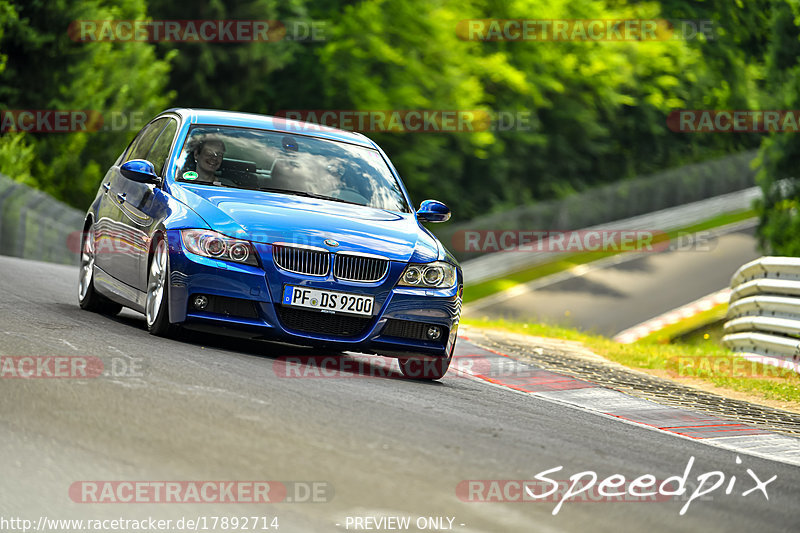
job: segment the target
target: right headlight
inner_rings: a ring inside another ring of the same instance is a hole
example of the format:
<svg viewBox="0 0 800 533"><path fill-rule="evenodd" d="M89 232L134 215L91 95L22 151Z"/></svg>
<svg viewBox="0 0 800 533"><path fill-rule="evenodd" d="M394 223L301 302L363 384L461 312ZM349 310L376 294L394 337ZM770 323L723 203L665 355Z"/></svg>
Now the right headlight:
<svg viewBox="0 0 800 533"><path fill-rule="evenodd" d="M182 241L187 250L195 254L212 258L258 266L258 262L252 244L248 241L231 238L211 230L183 229L181 233Z"/></svg>
<svg viewBox="0 0 800 533"><path fill-rule="evenodd" d="M403 286L429 288L449 288L454 286L456 282L456 267L449 263L442 261L421 264L417 263L411 263L407 265L398 283L399 286Z"/></svg>

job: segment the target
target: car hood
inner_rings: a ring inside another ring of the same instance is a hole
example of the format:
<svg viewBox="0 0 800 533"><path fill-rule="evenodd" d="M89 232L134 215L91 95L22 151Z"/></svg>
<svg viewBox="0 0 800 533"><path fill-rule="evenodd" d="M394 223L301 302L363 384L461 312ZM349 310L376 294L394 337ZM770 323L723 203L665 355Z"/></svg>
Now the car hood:
<svg viewBox="0 0 800 533"><path fill-rule="evenodd" d="M412 213L405 214L331 201L276 193L190 184L174 184L170 192L202 217L211 228L226 235L263 243L283 242L327 248L333 251L347 251L378 254L393 260L428 262L442 257L444 252L436 239L421 226ZM332 248L324 243L329 239L337 241L340 246Z"/></svg>

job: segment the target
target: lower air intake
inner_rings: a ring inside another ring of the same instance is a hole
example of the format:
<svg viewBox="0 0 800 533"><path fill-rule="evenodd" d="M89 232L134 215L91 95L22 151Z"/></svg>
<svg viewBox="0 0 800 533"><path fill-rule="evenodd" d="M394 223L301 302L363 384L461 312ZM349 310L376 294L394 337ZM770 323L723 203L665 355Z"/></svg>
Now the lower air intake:
<svg viewBox="0 0 800 533"><path fill-rule="evenodd" d="M302 310L287 307L277 306L277 314L282 324L288 329L308 333L342 337L358 337L364 333L372 321L372 317L359 317Z"/></svg>

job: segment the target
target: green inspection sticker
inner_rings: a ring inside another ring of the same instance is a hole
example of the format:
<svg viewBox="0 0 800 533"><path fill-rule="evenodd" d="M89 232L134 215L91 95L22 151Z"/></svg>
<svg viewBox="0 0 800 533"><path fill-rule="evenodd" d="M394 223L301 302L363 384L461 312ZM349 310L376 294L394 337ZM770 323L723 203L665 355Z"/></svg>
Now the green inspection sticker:
<svg viewBox="0 0 800 533"><path fill-rule="evenodd" d="M188 171L184 173L183 173L182 177L186 180L194 180L198 178L198 174L196 172L192 171Z"/></svg>

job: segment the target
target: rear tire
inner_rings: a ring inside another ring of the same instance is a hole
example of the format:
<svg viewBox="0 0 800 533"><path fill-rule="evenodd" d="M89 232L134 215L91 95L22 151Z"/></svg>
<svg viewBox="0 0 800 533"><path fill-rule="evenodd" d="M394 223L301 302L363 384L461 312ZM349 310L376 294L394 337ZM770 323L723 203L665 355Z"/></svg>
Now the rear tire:
<svg viewBox="0 0 800 533"><path fill-rule="evenodd" d="M168 301L169 303L168 278L169 266L168 251L166 241L161 237L156 237L157 239L151 258L148 272L148 282L145 309L146 322L149 333L156 336L169 337L175 334L178 327L169 322Z"/></svg>
<svg viewBox="0 0 800 533"><path fill-rule="evenodd" d="M96 250L95 245L95 235L93 226L89 226L87 230L83 233L81 244L80 265L80 274L78 292L78 296L79 306L83 309L89 311L111 316L114 316L120 312L123 306L112 301L100 294L95 290L93 281Z"/></svg>

